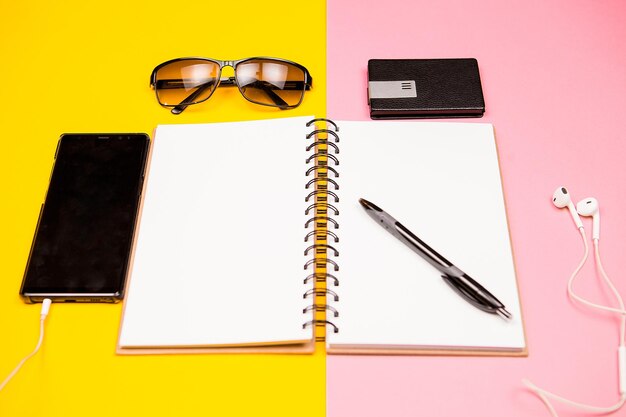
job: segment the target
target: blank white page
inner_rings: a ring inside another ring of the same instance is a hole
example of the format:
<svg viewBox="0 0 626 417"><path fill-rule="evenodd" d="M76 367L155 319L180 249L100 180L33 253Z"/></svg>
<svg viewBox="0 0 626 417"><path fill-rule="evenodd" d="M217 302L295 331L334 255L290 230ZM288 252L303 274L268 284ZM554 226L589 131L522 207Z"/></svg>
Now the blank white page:
<svg viewBox="0 0 626 417"><path fill-rule="evenodd" d="M489 124L467 123L385 122L340 122L340 186L339 245L340 286L336 288L341 300L333 305L341 315L332 321L339 327L339 333L328 335L329 351L334 347L412 349L450 349L521 350L526 346L493 129ZM359 198L365 198L382 208L434 249L481 284L499 299L514 316L511 322L479 310L460 297L444 282L437 270L372 220L358 202Z"/></svg>
<svg viewBox="0 0 626 417"><path fill-rule="evenodd" d="M301 326L312 317L303 316L305 286L303 280L305 220L306 123L311 116L259 121L189 125L162 125L156 129L131 277L126 298L119 343L121 348L146 347L184 347L259 345L310 341L312 330Z"/></svg>

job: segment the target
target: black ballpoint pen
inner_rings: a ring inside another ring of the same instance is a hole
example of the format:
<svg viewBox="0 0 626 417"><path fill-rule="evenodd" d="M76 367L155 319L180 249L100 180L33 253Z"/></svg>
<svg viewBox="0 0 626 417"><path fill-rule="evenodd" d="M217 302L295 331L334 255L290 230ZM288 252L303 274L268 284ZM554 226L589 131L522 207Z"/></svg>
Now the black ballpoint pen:
<svg viewBox="0 0 626 417"><path fill-rule="evenodd" d="M394 218L373 203L361 198L359 201L369 216L394 236L422 257L442 274L442 278L461 296L476 307L486 312L499 315L507 320L513 317L499 300L477 282L430 247Z"/></svg>

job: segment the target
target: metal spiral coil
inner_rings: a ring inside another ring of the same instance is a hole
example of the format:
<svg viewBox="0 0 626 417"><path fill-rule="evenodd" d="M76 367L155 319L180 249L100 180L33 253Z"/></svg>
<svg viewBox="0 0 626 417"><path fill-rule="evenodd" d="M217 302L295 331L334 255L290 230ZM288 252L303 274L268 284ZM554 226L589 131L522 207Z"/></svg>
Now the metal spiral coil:
<svg viewBox="0 0 626 417"><path fill-rule="evenodd" d="M313 314L312 318L303 324L303 328L311 327L331 329L333 333L338 333L340 328L331 321L314 316L318 313L325 313L326 317L339 317L338 309L326 302L329 297L335 303L339 301L339 295L327 287L332 286L339 287L339 279L328 270L339 272L339 264L330 257L339 257L339 251L331 245L339 242L339 236L331 230L339 228L339 209L331 203L339 203L339 197L335 191L339 190L338 177L339 155L339 128L332 120L320 118L308 122L306 126L314 129L306 135L307 144L305 149L309 154L305 161L307 166L305 174L308 178L305 184L306 193L304 214L309 218L305 223L305 230L312 224L313 230L306 233L304 241L309 243L303 253L307 260L304 265L304 270L309 270L303 285L314 285L303 294L304 299L311 299L311 304L303 308L303 314ZM325 341L324 337L316 330L316 341ZM315 125L320 122L324 124L323 128Z"/></svg>

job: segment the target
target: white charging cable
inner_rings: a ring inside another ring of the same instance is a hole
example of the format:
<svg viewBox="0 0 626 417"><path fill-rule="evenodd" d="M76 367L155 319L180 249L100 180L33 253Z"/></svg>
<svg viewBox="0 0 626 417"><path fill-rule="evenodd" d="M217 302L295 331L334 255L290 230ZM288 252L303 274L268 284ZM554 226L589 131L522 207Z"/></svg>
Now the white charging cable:
<svg viewBox="0 0 626 417"><path fill-rule="evenodd" d="M572 274L568 282L567 290L570 297L590 307L602 310L620 314L621 318L620 325L620 335L618 351L619 401L614 405L607 407L602 407L592 406L572 401L540 388L535 385L527 379L522 380L525 386L537 395L544 403L553 417L558 417L556 411L548 399L553 399L569 406L593 413L605 414L614 412L620 409L626 402L626 312L622 298L603 268L600 257L599 246L599 238L593 237L596 267L603 279L614 295L619 305L619 309L609 307L591 302L577 295L573 290L573 283L578 274L587 260L589 252L589 248L586 239L586 235L583 228L579 227L584 246L584 255L577 267Z"/></svg>
<svg viewBox="0 0 626 417"><path fill-rule="evenodd" d="M44 334L44 326L45 320L49 312L51 304L51 300L47 298L43 300L40 316L40 328L39 339L35 348L32 352L21 360L16 367L6 378L0 385L0 392L8 383L17 373L26 361L35 355L39 350L43 342Z"/></svg>

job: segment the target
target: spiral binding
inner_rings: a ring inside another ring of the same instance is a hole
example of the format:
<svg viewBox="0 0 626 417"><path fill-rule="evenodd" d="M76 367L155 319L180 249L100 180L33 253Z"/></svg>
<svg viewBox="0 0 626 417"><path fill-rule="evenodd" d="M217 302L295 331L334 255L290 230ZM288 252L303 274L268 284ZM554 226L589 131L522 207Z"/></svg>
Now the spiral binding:
<svg viewBox="0 0 626 417"><path fill-rule="evenodd" d="M306 126L314 129L306 135L307 144L305 150L310 154L306 160L307 167L306 172L307 181L305 185L307 192L305 199L307 204L304 215L309 217L305 224L305 229L314 229L305 234L304 241L308 243L303 255L310 258L304 263L304 270L308 271L304 284L314 283L312 287L303 294L303 298L313 300L303 310L303 314L314 314L313 318L303 324L303 328L314 326L320 330L316 332L316 341L325 341L325 330L330 326L334 333L339 333L339 327L325 317L315 315L317 313L339 317L339 311L327 302L329 296L335 302L339 301L339 295L328 287L339 285L339 279L327 270L332 269L336 274L339 270L339 265L330 257L339 257L339 251L332 245L339 242L339 236L330 229L339 229L339 223L335 218L339 216L339 209L334 205L340 201L336 192L339 188L338 180L339 152L339 128L332 120L321 118L309 121ZM324 129L315 125L319 122L325 123Z"/></svg>

